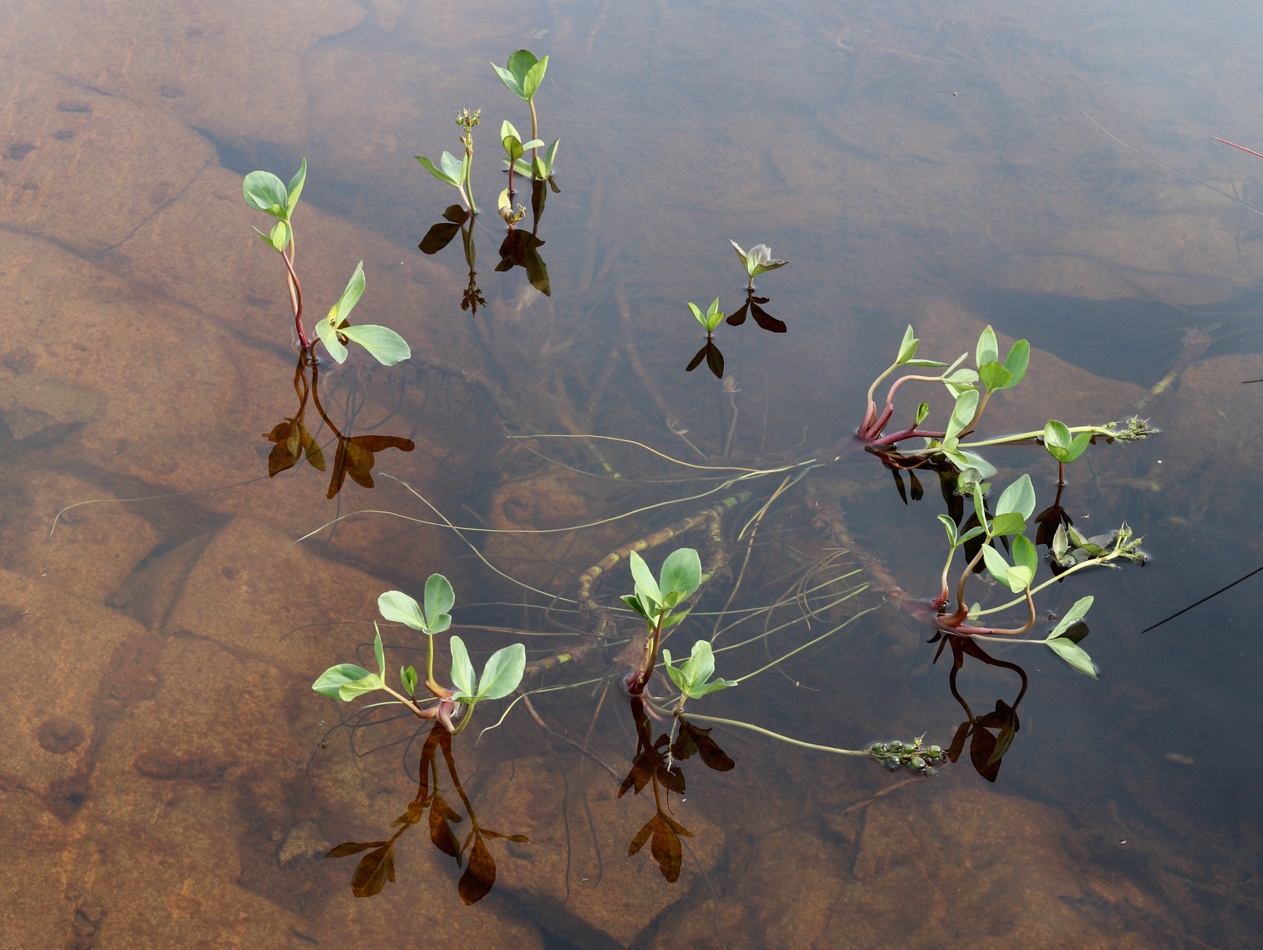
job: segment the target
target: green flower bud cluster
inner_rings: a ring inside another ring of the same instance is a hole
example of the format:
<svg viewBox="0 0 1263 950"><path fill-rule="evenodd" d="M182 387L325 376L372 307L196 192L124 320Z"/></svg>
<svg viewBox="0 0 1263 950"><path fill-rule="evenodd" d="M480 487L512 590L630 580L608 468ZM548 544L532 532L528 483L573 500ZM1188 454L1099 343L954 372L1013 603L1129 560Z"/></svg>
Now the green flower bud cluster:
<svg viewBox="0 0 1263 950"><path fill-rule="evenodd" d="M888 742L874 743L869 750L869 755L889 771L893 772L902 767L919 774L930 775L938 774L936 767L947 763L948 759L939 745L924 745L924 735L908 743L896 739Z"/></svg>

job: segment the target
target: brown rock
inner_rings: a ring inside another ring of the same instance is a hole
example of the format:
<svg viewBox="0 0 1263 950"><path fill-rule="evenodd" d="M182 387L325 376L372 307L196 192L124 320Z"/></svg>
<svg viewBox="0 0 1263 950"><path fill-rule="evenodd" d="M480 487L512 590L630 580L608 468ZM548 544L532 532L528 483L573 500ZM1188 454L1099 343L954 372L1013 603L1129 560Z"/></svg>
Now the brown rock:
<svg viewBox="0 0 1263 950"><path fill-rule="evenodd" d="M120 16L116 10L84 8L71 1L49 3L27 2L7 8L2 57L40 68L55 63L61 75L80 89L78 95L63 100L72 114L96 98L87 89L100 89L119 102L129 101L176 116L180 122L235 140L247 139L300 144L308 138L301 108L306 99L299 62L318 39L350 30L364 17L364 10L348 0L321 0L298 7L276 8L261 16L258 7L242 0L208 6L148 7L141 15Z"/></svg>

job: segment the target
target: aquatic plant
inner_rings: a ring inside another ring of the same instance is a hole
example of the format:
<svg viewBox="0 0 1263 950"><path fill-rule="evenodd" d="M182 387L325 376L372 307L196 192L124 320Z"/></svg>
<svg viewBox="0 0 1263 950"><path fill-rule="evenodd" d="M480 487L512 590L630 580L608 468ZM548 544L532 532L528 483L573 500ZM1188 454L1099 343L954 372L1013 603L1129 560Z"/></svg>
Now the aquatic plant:
<svg viewBox="0 0 1263 950"><path fill-rule="evenodd" d="M639 663L625 676L624 682L629 693L634 696L642 693L654 671L663 631L681 622L688 615L688 610L676 612L676 608L696 591L702 580L701 562L697 551L692 548L680 548L668 555L661 568L659 579L655 580L643 558L635 551L630 552L628 559L634 582L634 594L622 595L623 602L646 621L647 631Z"/></svg>
<svg viewBox="0 0 1263 950"><path fill-rule="evenodd" d="M769 246L760 243L753 246L747 251L730 239L730 243L743 263L748 275L748 281L747 290L753 292L754 278L763 273L784 266L789 261L772 258Z"/></svg>
<svg viewBox="0 0 1263 950"><path fill-rule="evenodd" d="M539 150L545 143L539 139L538 120L534 97L544 77L549 59L547 55L540 59L528 50L520 49L510 55L505 67L491 64L496 73L507 88L527 103L530 109L532 126L530 143L522 147L532 149L532 162L526 163L522 155L510 156L510 169L516 168L521 174L530 175L539 180L547 180L557 190L553 182L554 164L560 140L555 140L541 156Z"/></svg>
<svg viewBox="0 0 1263 950"><path fill-rule="evenodd" d="M255 227L256 233L280 255L285 265L296 334L303 354L314 358L314 351L303 324L303 293L294 265L296 249L292 219L305 183L307 164L305 157L287 187L276 175L266 171L253 171L244 177L243 196L248 206L276 218L278 222L266 233ZM353 342L361 346L381 364L390 366L409 358L411 354L408 344L398 333L383 326L350 324L348 318L364 292L366 283L362 260L357 265L346 287L325 318L316 324L315 332L329 354L338 363L344 362L348 354L345 343Z"/></svg>
<svg viewBox="0 0 1263 950"><path fill-rule="evenodd" d="M417 701L418 672L411 665L400 669L401 693L386 683L384 649L379 631L375 632L374 649L378 672L374 673L355 664L339 664L328 669L313 683L312 690L345 702L375 691L383 691L418 717L424 719L437 719L451 734L459 734L467 725L478 702L500 699L517 689L525 671L525 647L519 643L495 651L487 661L481 677L477 676L462 638L454 635L449 638L451 689L437 682L434 672L434 637L450 629L455 596L450 583L443 575L435 573L428 578L425 588L424 608L411 596L400 591L387 591L378 598L379 611L384 619L401 623L426 635L427 663L424 684L434 702Z"/></svg>
<svg viewBox="0 0 1263 950"><path fill-rule="evenodd" d="M989 326L983 330L975 348L975 369L960 366L969 354L963 354L950 364L915 357L920 343L908 325L893 363L871 382L866 399L866 406L856 437L870 450L901 466L940 459L956 468L962 490L995 474L996 469L978 451L991 446L1043 442L1047 433L1054 438L1050 453L1063 462L1078 457L1087 443L1137 441L1152 433L1145 420L1134 417L1122 423L1114 422L1070 427L1060 423L1051 427L981 440L966 441L979 422L993 394L1020 384L1028 368L1030 349L1027 340L1017 340L1001 363L995 331ZM884 432L894 413L894 397L901 387L911 381L942 382L953 398L952 410L943 429L922 428L931 411L928 402L919 403L911 425L891 433ZM910 373L899 377L891 385L880 413L875 402L875 390L887 377L900 368L943 368L935 375ZM927 440L923 448L904 449L899 444L915 438Z"/></svg>
<svg viewBox="0 0 1263 950"><path fill-rule="evenodd" d="M456 122L464 131L460 138L464 151L460 159L445 151L441 153L438 166L425 156L414 156L435 178L456 188L465 208L473 215L477 214L470 184L470 172L472 164L473 148L472 129L480 123L481 110L477 109L471 114L467 108L463 108L457 113Z"/></svg>
<svg viewBox="0 0 1263 950"><path fill-rule="evenodd" d="M713 332L725 318L725 313L719 309L719 297L715 299L705 313L694 303L688 301L688 306L695 318L707 332L706 343L692 358L686 367L686 372L692 372L704 359L715 378L722 378L724 371L724 359L722 353L713 341Z"/></svg>

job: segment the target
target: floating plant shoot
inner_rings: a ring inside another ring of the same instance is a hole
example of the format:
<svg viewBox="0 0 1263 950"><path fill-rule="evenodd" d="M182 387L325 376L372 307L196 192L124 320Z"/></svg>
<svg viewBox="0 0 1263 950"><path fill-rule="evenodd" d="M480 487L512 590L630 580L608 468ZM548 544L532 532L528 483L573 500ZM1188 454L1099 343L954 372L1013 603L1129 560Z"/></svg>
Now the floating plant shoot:
<svg viewBox="0 0 1263 950"><path fill-rule="evenodd" d="M413 666L400 668L401 693L386 683L384 651L379 631L375 636L374 649L378 670L376 674L353 664L341 664L328 668L312 685L314 691L347 702L365 693L382 690L421 719L436 719L453 735L465 729L476 703L503 698L518 688L525 671L525 647L519 643L495 651L487 661L481 677L477 676L463 640L457 636L450 637L449 649L451 656L450 675L455 688L446 687L437 681L434 670L434 637L450 629L455 598L451 584L442 574L430 574L425 587L424 606L402 591L387 591L378 598L379 611L384 619L402 624L425 635L427 650L427 664L423 681ZM419 683L430 693L430 700L416 698Z"/></svg>
<svg viewBox="0 0 1263 950"><path fill-rule="evenodd" d="M254 171L244 177L243 196L248 206L276 218L277 222L268 233L255 229L262 239L280 254L285 265L296 334L304 355L314 358L314 351L303 324L303 293L294 265L295 245L292 219L305 183L307 164L304 157L298 171L287 186L272 172ZM350 325L347 318L365 290L365 275L360 261L339 299L315 329L318 337L331 357L339 364L347 358L346 342L355 342L369 352L379 363L390 366L409 358L411 354L408 344L398 333L385 327L370 325Z"/></svg>

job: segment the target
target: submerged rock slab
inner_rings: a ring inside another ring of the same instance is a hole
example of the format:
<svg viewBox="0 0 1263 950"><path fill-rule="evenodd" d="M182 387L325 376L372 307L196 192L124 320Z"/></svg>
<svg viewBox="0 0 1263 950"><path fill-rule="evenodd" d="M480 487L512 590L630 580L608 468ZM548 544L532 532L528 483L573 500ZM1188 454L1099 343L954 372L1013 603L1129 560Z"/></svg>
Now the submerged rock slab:
<svg viewBox="0 0 1263 950"><path fill-rule="evenodd" d="M669 796L670 815L694 835L686 839L681 876L674 884L665 881L646 843L634 856L627 853L640 828L655 815L652 788L618 797L618 780L591 766L584 777L574 772L572 755L563 759L521 758L499 765L477 794L480 820L501 831L527 833L531 842L511 845L507 857L499 859L497 885L514 894L551 933L581 946L632 946L659 916L665 918L708 899L706 875L714 872L724 853L725 830L696 798Z"/></svg>
<svg viewBox="0 0 1263 950"><path fill-rule="evenodd" d="M317 0L299 5L272 5L265 12L247 0L230 0L210 6L181 4L87 7L72 0L23 2L7 5L0 32L6 39L0 47L2 58L44 68L52 64L71 83L168 113L183 122L232 139L263 139L297 145L307 140L302 108L306 98L301 79L300 60L319 39L352 29L365 15L364 9L349 0Z"/></svg>
<svg viewBox="0 0 1263 950"><path fill-rule="evenodd" d="M372 901L359 901L349 892L353 861L325 861L322 842L344 841L349 826L376 837L413 794L393 751L346 759L336 750L323 754L321 741L338 715L352 711L315 694L309 684L322 669L339 661L373 662L361 651L373 628L355 622L372 618L383 581L310 554L258 524L240 520L165 556L173 568L158 559L131 579L134 592L150 583L172 588L149 599L167 605L153 625L161 649L153 665L154 687L136 713L117 723L100 749L83 840L73 859L77 877L107 910L106 925L116 933L145 932L156 946L195 943L230 921L247 944L266 946L304 936L381 946L394 940L405 907L409 926L487 945L538 946L533 927L500 918L492 898L474 915L452 922L461 902L448 882L450 860L432 850L422 834L400 853L398 881ZM384 726L365 742L366 749L390 731ZM396 631L384 630L395 660Z"/></svg>
<svg viewBox="0 0 1263 950"><path fill-rule="evenodd" d="M15 377L0 377L0 418L14 440L25 448L39 447L55 443L66 437L88 421L96 411L98 396L93 391L58 379L27 376Z"/></svg>
<svg viewBox="0 0 1263 950"><path fill-rule="evenodd" d="M46 237L81 254L94 254L125 239L142 221L175 199L204 165L214 159L214 151L207 141L170 114L100 91L94 83L76 83L38 68L20 67L10 56L0 67L0 115L4 116L4 136L0 139L0 223L10 229ZM77 28L60 35L80 48L84 34ZM65 13L64 23L79 22L82 11ZM66 59L27 60L42 67L52 62L67 63Z"/></svg>
<svg viewBox="0 0 1263 950"><path fill-rule="evenodd" d="M28 576L44 577L67 593L96 602L103 602L160 541L158 531L128 504L121 504L106 491L87 481L58 472L12 465L0 495L0 566ZM92 502L62 512L69 499L83 500ZM55 518L58 526L52 531Z"/></svg>

